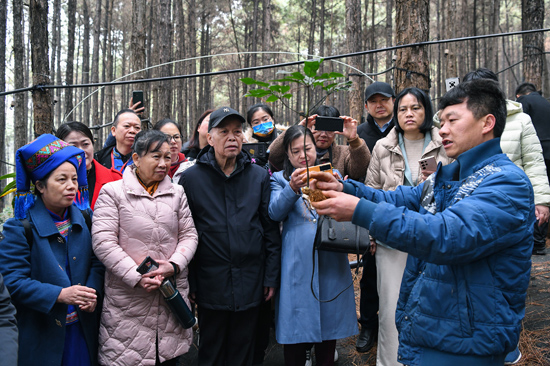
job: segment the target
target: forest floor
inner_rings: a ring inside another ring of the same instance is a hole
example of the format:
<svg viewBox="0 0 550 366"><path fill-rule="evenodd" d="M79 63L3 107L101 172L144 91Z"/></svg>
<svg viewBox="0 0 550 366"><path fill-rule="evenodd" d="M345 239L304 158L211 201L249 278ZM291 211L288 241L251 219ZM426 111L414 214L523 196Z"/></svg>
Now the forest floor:
<svg viewBox="0 0 550 366"><path fill-rule="evenodd" d="M532 264L531 279L527 294L526 305L526 313L524 321L524 328L521 335L520 347L523 357L517 366L550 366L550 254L543 256L532 256ZM356 335L345 339L339 340L337 344L337 350L339 355L338 366L370 366L376 365L376 345L369 353L358 353L355 348ZM282 346L276 343L274 333L272 329L270 343L267 350L263 366L279 366L284 365ZM190 350L180 361L181 366L197 365L197 345L193 344ZM356 279L355 289L357 304L359 293L359 283ZM548 240L546 247L550 247Z"/></svg>

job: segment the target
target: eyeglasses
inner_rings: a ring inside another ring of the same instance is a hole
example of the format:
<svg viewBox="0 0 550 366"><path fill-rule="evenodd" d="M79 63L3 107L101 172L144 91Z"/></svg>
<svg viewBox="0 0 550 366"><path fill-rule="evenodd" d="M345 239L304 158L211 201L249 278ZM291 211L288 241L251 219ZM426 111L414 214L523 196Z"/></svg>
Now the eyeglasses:
<svg viewBox="0 0 550 366"><path fill-rule="evenodd" d="M169 141L173 140L176 141L180 141L182 137L180 136L182 135L176 134L174 135L166 134L165 135Z"/></svg>
<svg viewBox="0 0 550 366"><path fill-rule="evenodd" d="M262 123L273 122L273 118L268 115L266 115L261 118L257 119L254 119L251 123L253 124L258 123L258 124Z"/></svg>

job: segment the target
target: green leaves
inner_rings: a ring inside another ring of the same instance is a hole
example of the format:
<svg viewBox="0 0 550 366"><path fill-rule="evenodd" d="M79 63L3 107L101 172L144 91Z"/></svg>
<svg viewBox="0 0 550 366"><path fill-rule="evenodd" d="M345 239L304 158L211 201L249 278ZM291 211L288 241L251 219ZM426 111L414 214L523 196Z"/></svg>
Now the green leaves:
<svg viewBox="0 0 550 366"><path fill-rule="evenodd" d="M269 87L269 84L265 82L260 81L247 77L246 78L242 78L240 79L244 84L249 85L258 85L262 87Z"/></svg>
<svg viewBox="0 0 550 366"><path fill-rule="evenodd" d="M304 72L307 76L312 78L316 76L318 70L322 62L322 59L317 60L305 61L304 66Z"/></svg>
<svg viewBox="0 0 550 366"><path fill-rule="evenodd" d="M323 99L337 91L347 91L351 89L352 81L341 81L337 79L345 78L343 74L336 72L324 73L317 75L324 59L305 60L302 70L304 72L296 71L294 72L283 70L277 72L281 77L277 79L273 79L266 82L247 77L239 79L246 85L257 85L259 88L249 90L245 95L247 97L254 97L262 99L269 103L273 103L279 101L287 107L292 109L287 102L293 97L293 93L301 89L307 89L312 90L317 88L323 90L324 94L320 100L315 103L311 100L307 100L308 114L310 106L313 108L321 103Z"/></svg>
<svg viewBox="0 0 550 366"><path fill-rule="evenodd" d="M13 173L9 173L0 177L0 180L4 180L8 179L13 178L14 180L8 183L3 190L0 195L0 198L5 196L16 191L16 182L15 180L16 174L14 171Z"/></svg>

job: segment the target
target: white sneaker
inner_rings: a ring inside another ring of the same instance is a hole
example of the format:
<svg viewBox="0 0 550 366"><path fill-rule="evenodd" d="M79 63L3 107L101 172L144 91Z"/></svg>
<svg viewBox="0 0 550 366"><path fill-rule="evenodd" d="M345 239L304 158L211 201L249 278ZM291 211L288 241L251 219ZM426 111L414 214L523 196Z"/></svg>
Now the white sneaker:
<svg viewBox="0 0 550 366"><path fill-rule="evenodd" d="M337 362L339 358L338 352L335 348L334 358L334 362Z"/></svg>
<svg viewBox="0 0 550 366"><path fill-rule="evenodd" d="M311 349L310 349L306 351L306 359L305 366L311 366L313 365L312 360L312 354Z"/></svg>

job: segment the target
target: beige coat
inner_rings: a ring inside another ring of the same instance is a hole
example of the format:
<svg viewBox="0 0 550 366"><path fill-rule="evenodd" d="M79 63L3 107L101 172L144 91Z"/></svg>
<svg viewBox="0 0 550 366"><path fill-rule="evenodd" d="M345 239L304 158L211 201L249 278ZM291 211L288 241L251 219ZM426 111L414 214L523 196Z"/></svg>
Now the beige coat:
<svg viewBox="0 0 550 366"><path fill-rule="evenodd" d="M105 296L99 336L99 362L103 365L155 365L157 336L159 357L161 362L174 358L188 351L192 341L192 329L184 330L166 304L159 291L147 292L137 285L142 276L135 269L148 255L155 259L168 260L177 264L181 271L177 278L177 288L186 300L188 296L187 267L195 252L198 238L182 186L172 184L168 176L162 181L152 198L138 182L133 165L125 170L122 180L107 184L102 188L96 203L93 219L92 235L94 252L106 267L105 282Z"/></svg>
<svg viewBox="0 0 550 366"><path fill-rule="evenodd" d="M394 128L386 137L378 141L374 147L371 161L368 170L365 184L370 187L377 189L390 190L394 190L405 182L405 160L398 142L398 131ZM428 145L423 153L422 158L434 156L436 161L446 165L453 161L452 159L447 157L442 144L442 140L438 133L439 131L435 126L431 130L432 141ZM410 169L419 169L419 177L422 176L419 163L414 166L410 166Z"/></svg>

